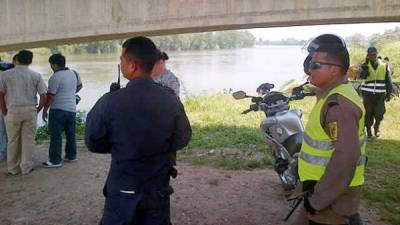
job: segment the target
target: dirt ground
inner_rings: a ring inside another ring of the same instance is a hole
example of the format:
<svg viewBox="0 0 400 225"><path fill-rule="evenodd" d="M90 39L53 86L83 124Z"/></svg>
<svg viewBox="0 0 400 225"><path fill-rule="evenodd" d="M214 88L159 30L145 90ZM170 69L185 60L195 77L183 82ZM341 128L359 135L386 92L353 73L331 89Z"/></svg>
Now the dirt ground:
<svg viewBox="0 0 400 225"><path fill-rule="evenodd" d="M78 143L79 149L79 161L70 163L65 163L63 167L50 169L41 168L39 164L47 159L47 144L40 145L34 155L34 159L37 166L30 175L7 176L4 162L0 162L0 225L97 225L102 212L104 201L101 191L109 168L110 156L89 153L82 143ZM184 162L178 162L179 177L171 182L176 192L171 197L172 213L172 222L176 225L283 225L291 223L282 221L289 209L289 205L285 199L285 193L280 186L278 179L273 170L266 169L250 171L230 171L201 166L193 166ZM378 220L373 210L363 207L361 212L366 224L375 225L384 225L384 223Z"/></svg>

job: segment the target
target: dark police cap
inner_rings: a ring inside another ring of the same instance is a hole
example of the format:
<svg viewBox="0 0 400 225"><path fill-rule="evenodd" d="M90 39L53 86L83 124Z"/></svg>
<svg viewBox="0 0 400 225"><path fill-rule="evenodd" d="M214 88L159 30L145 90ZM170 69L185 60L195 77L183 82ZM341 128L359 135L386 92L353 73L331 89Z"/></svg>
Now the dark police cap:
<svg viewBox="0 0 400 225"><path fill-rule="evenodd" d="M373 53L377 53L377 49L374 47L370 47L367 49L367 53L369 54Z"/></svg>

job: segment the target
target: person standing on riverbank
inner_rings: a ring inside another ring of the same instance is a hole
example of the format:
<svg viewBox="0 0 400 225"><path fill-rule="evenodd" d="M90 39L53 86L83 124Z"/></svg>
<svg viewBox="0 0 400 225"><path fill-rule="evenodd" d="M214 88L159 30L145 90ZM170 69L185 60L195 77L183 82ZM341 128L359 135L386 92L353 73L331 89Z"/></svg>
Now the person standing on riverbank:
<svg viewBox="0 0 400 225"><path fill-rule="evenodd" d="M360 224L358 213L361 195L361 187L364 183L364 173L367 156L365 150L366 146L364 120L365 111L360 98L347 78L346 74L349 67L349 54L343 39L335 35L325 34L317 37L310 43L307 49L309 54L304 62L304 71L308 74L310 83L319 88L316 93L317 101L310 114L309 119L306 125L301 149L298 160L298 169L302 194L300 195L304 205L295 223L297 225L337 225Z"/></svg>
<svg viewBox="0 0 400 225"><path fill-rule="evenodd" d="M21 50L16 57L16 64L15 68L5 71L0 78L0 107L5 118L6 129L8 135L7 158L7 167L8 173L15 175L19 173L28 174L33 168L32 154L35 148L34 142L37 122L37 115L43 107L46 97L46 86L40 74L27 67L32 63L33 53L27 50ZM37 93L40 96L39 105L37 101Z"/></svg>
<svg viewBox="0 0 400 225"><path fill-rule="evenodd" d="M53 54L49 59L50 65L54 73L50 78L48 83L47 100L43 112L42 117L45 122L49 116L49 125L48 126L50 135L49 156L49 160L42 163L43 167L48 168L62 167L62 133L65 132L66 141L64 161L68 162L77 161L76 139L75 135L76 115L76 98L75 94L81 90L82 86L81 80L77 72L66 67L66 58L61 54ZM49 115L47 112L50 107Z"/></svg>
<svg viewBox="0 0 400 225"><path fill-rule="evenodd" d="M85 142L90 151L96 153L111 153L112 160L106 183L103 190L105 198L104 212L100 224L105 225L125 224L130 225L170 225L170 196L173 192L173 188L169 185L170 177L176 175L174 168L176 152L187 145L191 137L191 127L181 102L172 92L154 82L150 76L157 56L157 49L153 42L145 37L134 37L124 42L120 59L121 71L124 77L129 80L125 88L107 93L100 98L88 114L86 123Z"/></svg>
<svg viewBox="0 0 400 225"><path fill-rule="evenodd" d="M364 80L361 86L361 91L363 99L363 103L366 111L365 120L365 124L367 131L367 135L370 140L372 137L372 132L371 127L374 126L374 133L376 137L380 137L380 125L386 111L385 105L385 101L390 101L393 88L391 77L390 68L388 65L377 58L378 50L374 47L369 47L367 50L367 61L361 67L360 78Z"/></svg>
<svg viewBox="0 0 400 225"><path fill-rule="evenodd" d="M180 84L179 80L175 75L174 73L169 70L166 66L166 62L169 58L170 57L166 53L159 50L158 51L157 56L157 60L152 71L151 76L155 82L160 84L173 90L175 94L179 97L180 93Z"/></svg>

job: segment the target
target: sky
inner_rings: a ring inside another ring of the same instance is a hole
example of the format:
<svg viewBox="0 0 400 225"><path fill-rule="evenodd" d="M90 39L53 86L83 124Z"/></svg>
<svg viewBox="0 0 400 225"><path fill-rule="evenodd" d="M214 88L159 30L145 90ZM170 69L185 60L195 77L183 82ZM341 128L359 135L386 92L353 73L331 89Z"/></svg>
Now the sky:
<svg viewBox="0 0 400 225"><path fill-rule="evenodd" d="M390 30L400 26L400 23L366 23L362 24L345 24L325 25L303 26L289 27L267 28L262 28L248 29L257 39L261 38L265 40L278 40L290 38L294 38L298 40L307 40L314 37L324 33L329 33L336 34L344 38L345 38L354 34L359 33L367 37L373 34L377 33L382 34L386 30Z"/></svg>

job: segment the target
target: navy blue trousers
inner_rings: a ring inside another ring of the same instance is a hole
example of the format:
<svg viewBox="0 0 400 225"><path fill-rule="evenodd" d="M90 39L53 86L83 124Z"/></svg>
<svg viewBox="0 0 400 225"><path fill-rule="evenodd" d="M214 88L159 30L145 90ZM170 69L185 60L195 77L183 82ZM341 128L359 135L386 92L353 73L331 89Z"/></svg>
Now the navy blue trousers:
<svg viewBox="0 0 400 225"><path fill-rule="evenodd" d="M49 124L48 126L50 135L49 158L50 162L54 164L59 164L62 160L62 133L65 132L66 141L65 150L65 157L71 160L77 158L76 143L75 131L76 117L76 112L70 112L62 110L54 109L50 109L49 116Z"/></svg>
<svg viewBox="0 0 400 225"><path fill-rule="evenodd" d="M124 193L123 190L118 193L108 193L106 198L103 216L100 225L170 225L170 195L174 192L171 186L168 185L163 187L157 188L150 191L146 190L136 193Z"/></svg>

